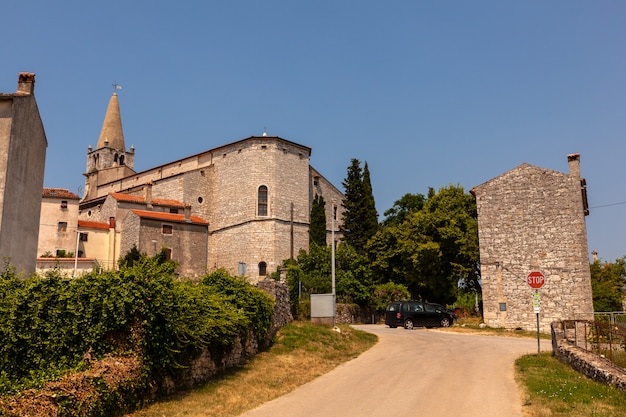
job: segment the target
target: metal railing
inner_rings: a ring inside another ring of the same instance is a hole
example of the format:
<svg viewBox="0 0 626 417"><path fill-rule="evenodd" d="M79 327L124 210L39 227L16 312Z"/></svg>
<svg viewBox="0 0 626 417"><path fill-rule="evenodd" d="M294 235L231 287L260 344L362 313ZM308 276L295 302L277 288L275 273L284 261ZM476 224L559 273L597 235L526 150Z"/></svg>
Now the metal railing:
<svg viewBox="0 0 626 417"><path fill-rule="evenodd" d="M594 353L607 359L618 366L626 369L626 327L623 322L612 323L608 320L599 319L594 321L582 320L562 320L564 337L569 343L586 350Z"/></svg>
<svg viewBox="0 0 626 417"><path fill-rule="evenodd" d="M602 322L606 322L613 325L619 326L626 329L626 312L622 311L618 312L600 312L594 313L594 320Z"/></svg>

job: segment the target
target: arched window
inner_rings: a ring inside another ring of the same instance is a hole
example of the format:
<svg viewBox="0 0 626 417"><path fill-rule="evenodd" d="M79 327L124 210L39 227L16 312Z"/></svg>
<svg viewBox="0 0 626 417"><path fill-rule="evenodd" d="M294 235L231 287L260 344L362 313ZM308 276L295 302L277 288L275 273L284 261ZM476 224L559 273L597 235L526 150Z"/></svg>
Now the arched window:
<svg viewBox="0 0 626 417"><path fill-rule="evenodd" d="M267 266L266 262L261 262L258 264L259 272L259 276L263 276L267 275Z"/></svg>
<svg viewBox="0 0 626 417"><path fill-rule="evenodd" d="M258 188L258 216L267 216L268 214L268 188L263 185Z"/></svg>

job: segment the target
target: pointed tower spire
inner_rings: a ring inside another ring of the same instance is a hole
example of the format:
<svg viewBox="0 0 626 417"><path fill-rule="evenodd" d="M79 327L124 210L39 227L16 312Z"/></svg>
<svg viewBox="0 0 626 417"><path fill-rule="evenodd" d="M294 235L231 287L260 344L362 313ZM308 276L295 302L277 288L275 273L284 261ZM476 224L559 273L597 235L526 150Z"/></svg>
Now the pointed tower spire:
<svg viewBox="0 0 626 417"><path fill-rule="evenodd" d="M105 147L109 147L118 150L125 151L124 134L123 136L122 124L117 93L114 92L109 102L96 149L100 149Z"/></svg>

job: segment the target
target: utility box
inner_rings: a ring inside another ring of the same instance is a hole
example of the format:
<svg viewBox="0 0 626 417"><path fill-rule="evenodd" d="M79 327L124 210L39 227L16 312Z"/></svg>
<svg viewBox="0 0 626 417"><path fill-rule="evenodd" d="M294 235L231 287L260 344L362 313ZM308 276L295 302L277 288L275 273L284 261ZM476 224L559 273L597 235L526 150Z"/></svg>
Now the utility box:
<svg viewBox="0 0 626 417"><path fill-rule="evenodd" d="M333 294L311 294L311 322L315 324L323 324L334 325L335 321L336 311L335 298Z"/></svg>

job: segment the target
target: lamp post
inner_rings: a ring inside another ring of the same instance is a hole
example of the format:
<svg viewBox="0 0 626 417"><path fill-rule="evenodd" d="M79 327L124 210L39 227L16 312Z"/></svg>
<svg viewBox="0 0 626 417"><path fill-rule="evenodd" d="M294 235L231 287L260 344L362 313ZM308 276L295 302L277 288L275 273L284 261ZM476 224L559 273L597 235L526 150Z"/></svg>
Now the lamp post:
<svg viewBox="0 0 626 417"><path fill-rule="evenodd" d="M336 309L336 301L335 278L335 227L336 207L334 199L332 202L332 209L331 232L331 276L332 288L333 310L333 325L335 325Z"/></svg>

